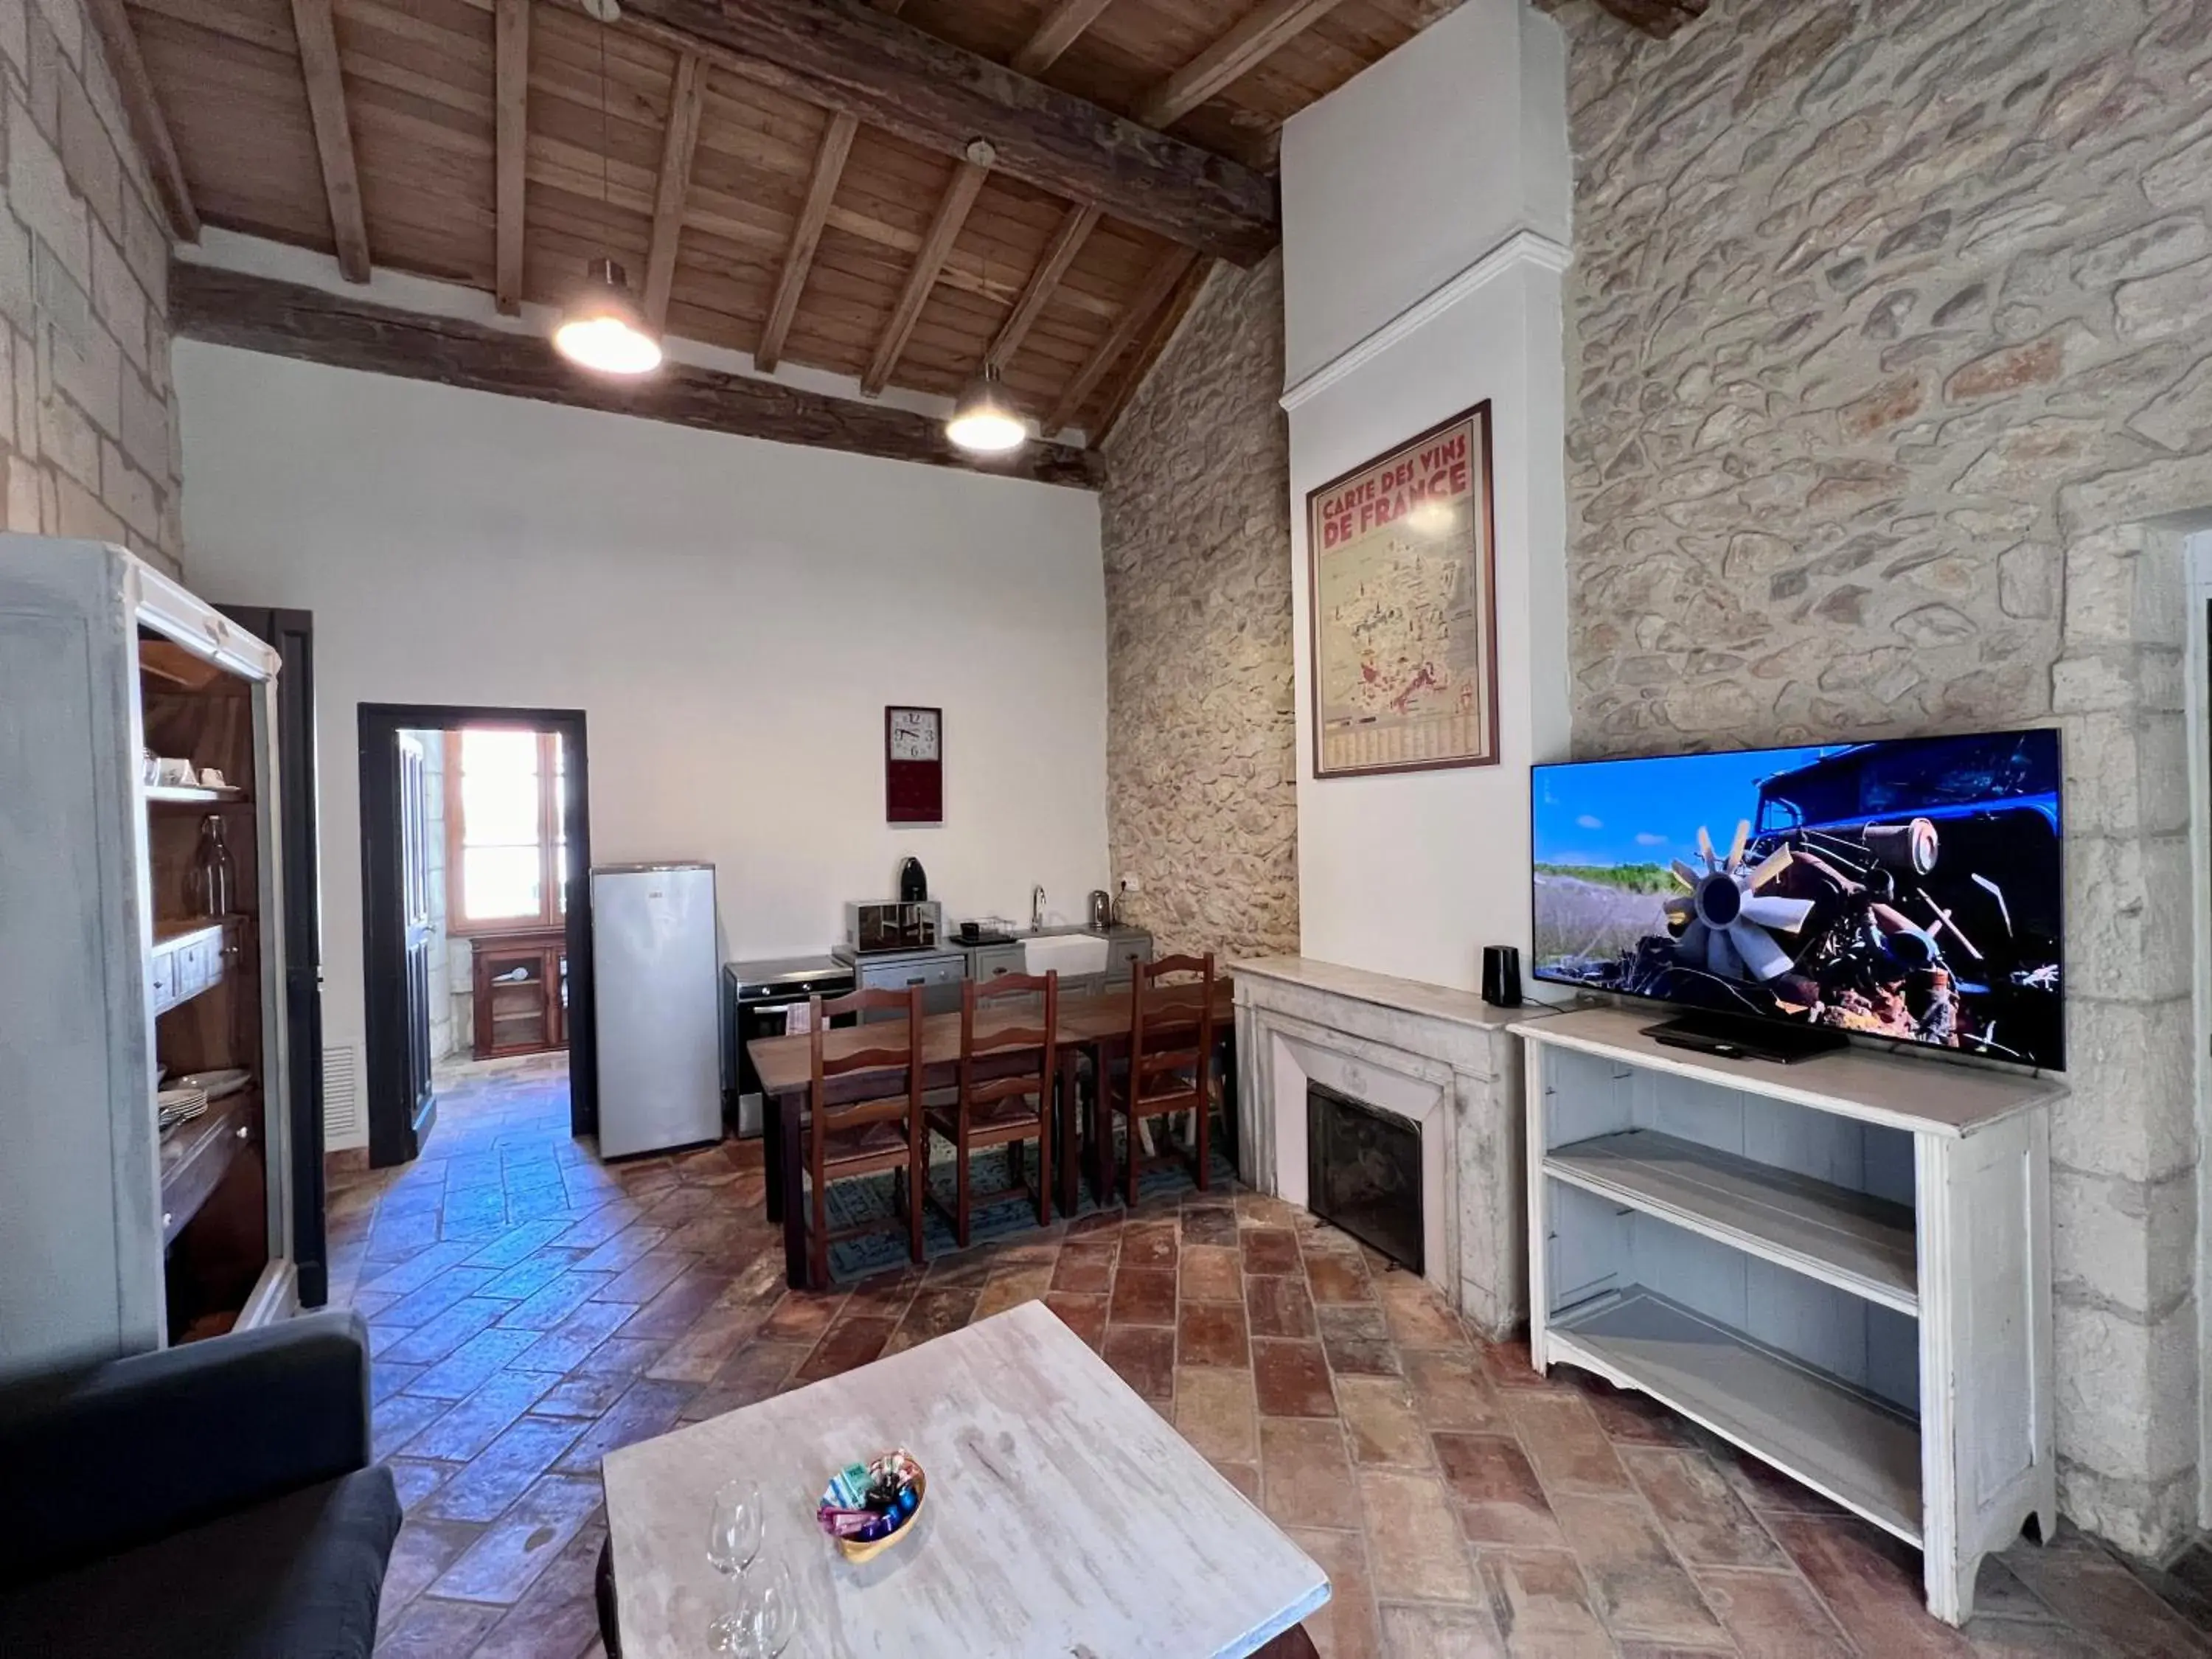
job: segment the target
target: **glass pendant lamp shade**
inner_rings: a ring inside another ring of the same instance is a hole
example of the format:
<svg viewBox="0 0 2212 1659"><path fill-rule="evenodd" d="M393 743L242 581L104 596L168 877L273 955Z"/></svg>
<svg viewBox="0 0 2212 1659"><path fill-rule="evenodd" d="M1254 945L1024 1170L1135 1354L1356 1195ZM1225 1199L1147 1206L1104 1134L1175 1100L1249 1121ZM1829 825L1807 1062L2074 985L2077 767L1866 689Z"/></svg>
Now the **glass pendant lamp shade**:
<svg viewBox="0 0 2212 1659"><path fill-rule="evenodd" d="M1007 395L994 372L988 368L963 390L945 428L947 437L956 447L971 453L988 454L1004 453L1019 447L1028 439L1028 424Z"/></svg>
<svg viewBox="0 0 2212 1659"><path fill-rule="evenodd" d="M552 337L557 351L582 368L603 374L628 376L647 374L658 368L663 360L662 346L629 292L622 267L611 259L593 260L585 285L563 309Z"/></svg>

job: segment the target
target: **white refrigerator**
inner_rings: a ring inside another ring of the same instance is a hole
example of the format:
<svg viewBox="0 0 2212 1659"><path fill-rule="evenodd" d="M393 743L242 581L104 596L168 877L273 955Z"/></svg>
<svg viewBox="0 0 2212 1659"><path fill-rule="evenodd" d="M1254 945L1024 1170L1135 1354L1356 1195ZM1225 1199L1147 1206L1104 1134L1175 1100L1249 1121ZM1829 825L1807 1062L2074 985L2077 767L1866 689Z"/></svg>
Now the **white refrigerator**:
<svg viewBox="0 0 2212 1659"><path fill-rule="evenodd" d="M714 866L706 863L613 865L591 870L600 1153L613 1158L718 1139L722 1132Z"/></svg>

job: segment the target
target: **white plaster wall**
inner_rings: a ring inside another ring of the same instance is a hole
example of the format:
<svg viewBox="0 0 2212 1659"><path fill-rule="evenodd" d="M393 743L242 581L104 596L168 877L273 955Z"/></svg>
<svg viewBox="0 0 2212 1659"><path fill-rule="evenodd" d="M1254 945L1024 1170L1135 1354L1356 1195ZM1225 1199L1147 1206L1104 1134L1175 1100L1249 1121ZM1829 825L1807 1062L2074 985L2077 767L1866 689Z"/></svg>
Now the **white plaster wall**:
<svg viewBox="0 0 2212 1659"><path fill-rule="evenodd" d="M356 708L364 701L574 708L586 712L594 860L709 859L715 866L725 957L823 951L838 937L844 900L891 895L897 860L919 855L950 915L1027 915L1030 884L1044 884L1054 912L1078 915L1088 889L1106 885L1104 610L1097 499L1087 492L750 441L180 342L174 357L194 486L185 529L195 588L217 600L302 607L315 613L327 1041L362 1039ZM894 829L883 821L882 709L890 702L942 706L946 732L946 824Z"/></svg>
<svg viewBox="0 0 2212 1659"><path fill-rule="evenodd" d="M1467 0L1455 11L1285 124L1281 137L1287 381L1293 386L1470 265L1520 228L1566 241L1571 197L1563 37L1550 19L1528 11L1525 0Z"/></svg>
<svg viewBox="0 0 2212 1659"><path fill-rule="evenodd" d="M1475 0L1287 125L1283 152L1297 681L1301 951L1309 957L1464 989L1477 986L1483 944L1528 944L1528 764L1567 751L1560 280L1545 244L1516 234L1565 222L1564 60L1554 25L1515 3ZM1502 763L1486 768L1318 781L1313 777L1305 507L1307 491L1486 398L1492 403ZM1409 195L1378 225L1373 183L1404 156L1503 157L1509 175L1445 198L1432 222ZM1370 237L1366 270L1347 253Z"/></svg>

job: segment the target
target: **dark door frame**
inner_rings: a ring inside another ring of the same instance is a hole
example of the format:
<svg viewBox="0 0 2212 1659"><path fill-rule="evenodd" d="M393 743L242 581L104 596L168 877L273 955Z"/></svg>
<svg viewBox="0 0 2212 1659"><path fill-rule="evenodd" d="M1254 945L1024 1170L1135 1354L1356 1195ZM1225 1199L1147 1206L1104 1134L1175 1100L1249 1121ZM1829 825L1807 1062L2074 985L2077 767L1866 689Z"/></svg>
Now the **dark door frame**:
<svg viewBox="0 0 2212 1659"><path fill-rule="evenodd" d="M591 907L588 873L591 863L586 716L582 710L363 702L358 706L367 1097L371 1167L404 1164L417 1156L435 1123L435 1095L418 1116L412 1111L404 1065L406 1006L399 825L399 732L410 729L452 730L466 726L491 726L558 733L564 745L563 814L568 848L568 1045L572 1135L597 1133L597 1087Z"/></svg>
<svg viewBox="0 0 2212 1659"><path fill-rule="evenodd" d="M278 831L283 872L284 994L289 1063L288 1111L292 1209L292 1250L302 1307L319 1307L327 1301L320 921L312 612L295 609L223 606L224 611L276 651L283 663L277 681L275 744L279 758Z"/></svg>

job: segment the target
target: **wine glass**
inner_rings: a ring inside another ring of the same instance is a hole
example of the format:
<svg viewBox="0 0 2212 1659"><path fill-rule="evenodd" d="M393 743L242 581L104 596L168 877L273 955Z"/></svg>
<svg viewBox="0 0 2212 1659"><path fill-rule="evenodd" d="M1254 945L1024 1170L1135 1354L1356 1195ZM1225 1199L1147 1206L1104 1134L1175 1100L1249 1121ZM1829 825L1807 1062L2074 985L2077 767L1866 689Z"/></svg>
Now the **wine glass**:
<svg viewBox="0 0 2212 1659"><path fill-rule="evenodd" d="M709 1565L731 1583L731 1607L712 1622L708 1632L711 1650L719 1653L744 1653L750 1645L750 1608L747 1606L744 1576L760 1550L765 1518L759 1488L752 1480L741 1477L726 1481L714 1494L708 1531L707 1553Z"/></svg>
<svg viewBox="0 0 2212 1659"><path fill-rule="evenodd" d="M755 1642L754 1651L758 1659L778 1659L794 1636L799 1622L799 1608L788 1567L780 1557L771 1557L761 1565L757 1590L752 1604Z"/></svg>

